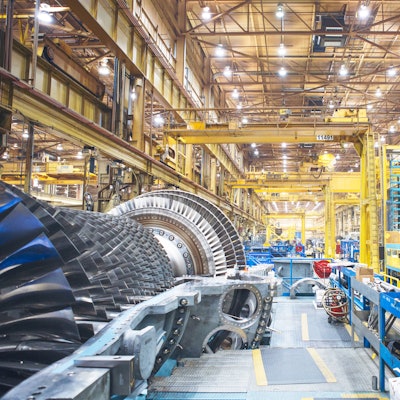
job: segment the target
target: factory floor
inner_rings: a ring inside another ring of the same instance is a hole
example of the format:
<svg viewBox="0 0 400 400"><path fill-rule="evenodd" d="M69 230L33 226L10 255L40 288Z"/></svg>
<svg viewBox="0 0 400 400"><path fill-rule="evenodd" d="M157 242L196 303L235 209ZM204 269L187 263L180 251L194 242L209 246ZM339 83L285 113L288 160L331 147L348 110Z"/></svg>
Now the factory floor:
<svg viewBox="0 0 400 400"><path fill-rule="evenodd" d="M274 299L272 325L273 331L269 345L263 346L258 350L220 351L214 354L205 354L199 358L182 360L179 366L173 370L171 376L154 378L149 387L146 399L153 400L164 399L185 400L189 399L202 400L220 399L239 400L336 400L346 398L378 399L389 398L389 378L393 377L391 371L386 368L385 392L374 389L378 386L379 368L378 358L370 348L365 348L356 335L352 342L350 325L338 322L328 323L328 316L323 308L317 307L314 296L291 299L287 297L278 297Z"/></svg>

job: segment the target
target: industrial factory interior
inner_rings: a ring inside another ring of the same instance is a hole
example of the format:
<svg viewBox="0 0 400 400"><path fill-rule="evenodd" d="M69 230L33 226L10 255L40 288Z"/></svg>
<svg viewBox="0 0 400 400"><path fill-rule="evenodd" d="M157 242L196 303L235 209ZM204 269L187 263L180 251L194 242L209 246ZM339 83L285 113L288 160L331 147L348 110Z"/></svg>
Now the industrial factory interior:
<svg viewBox="0 0 400 400"><path fill-rule="evenodd" d="M329 400L352 398L400 400L400 141L400 0L35 0L0 0L0 398L4 400Z"/></svg>

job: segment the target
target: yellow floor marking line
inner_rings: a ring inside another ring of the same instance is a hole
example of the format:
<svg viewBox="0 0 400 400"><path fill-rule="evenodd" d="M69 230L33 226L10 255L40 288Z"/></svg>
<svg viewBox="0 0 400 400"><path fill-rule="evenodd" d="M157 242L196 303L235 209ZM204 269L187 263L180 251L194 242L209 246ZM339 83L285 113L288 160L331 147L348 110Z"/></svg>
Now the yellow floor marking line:
<svg viewBox="0 0 400 400"><path fill-rule="evenodd" d="M344 398L359 398L366 399L370 398L371 399L388 400L388 397L384 397L374 396L374 394L365 394L367 393L360 394L356 394L352 393L354 394L341 394L341 397ZM312 397L304 397L306 398L301 398L301 400L314 400L314 398Z"/></svg>
<svg viewBox="0 0 400 400"><path fill-rule="evenodd" d="M307 315L306 313L302 313L301 316L302 340L304 341L308 341L310 340L309 337L308 322Z"/></svg>
<svg viewBox="0 0 400 400"><path fill-rule="evenodd" d="M253 363L255 374L256 382L258 386L267 386L268 384L264 366L262 358L260 349L254 349L253 351L252 349Z"/></svg>
<svg viewBox="0 0 400 400"><path fill-rule="evenodd" d="M343 325L345 326L345 328L349 334L351 338L351 326L348 324ZM359 341L359 338L357 334L356 333L355 331L354 334L354 341Z"/></svg>
<svg viewBox="0 0 400 400"><path fill-rule="evenodd" d="M324 376L327 382L336 382L336 379L332 372L329 369L325 363L314 348L307 348L307 350L320 370L321 372Z"/></svg>
<svg viewBox="0 0 400 400"><path fill-rule="evenodd" d="M343 398L354 398L371 399L375 399L386 400L389 398L387 397L380 397L379 395L375 395L372 393L351 393L347 394L345 393L340 396Z"/></svg>

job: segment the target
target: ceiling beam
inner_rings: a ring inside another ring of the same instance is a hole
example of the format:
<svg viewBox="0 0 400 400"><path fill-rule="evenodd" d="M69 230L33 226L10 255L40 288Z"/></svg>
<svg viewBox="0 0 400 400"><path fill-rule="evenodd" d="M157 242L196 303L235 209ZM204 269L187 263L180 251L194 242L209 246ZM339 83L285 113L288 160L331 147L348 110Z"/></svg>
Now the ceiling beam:
<svg viewBox="0 0 400 400"><path fill-rule="evenodd" d="M273 30L267 31L225 31L221 32L217 31L199 32L189 32L185 34L195 37L203 37L228 36L246 36L244 37L253 36L263 35L272 36L282 36L282 32ZM340 32L341 36L346 36L352 38L360 38L361 35L370 36L392 36L398 32L396 31L390 31L360 30L361 31L344 32ZM332 32L328 31L316 30L285 30L283 34L286 36L331 36Z"/></svg>

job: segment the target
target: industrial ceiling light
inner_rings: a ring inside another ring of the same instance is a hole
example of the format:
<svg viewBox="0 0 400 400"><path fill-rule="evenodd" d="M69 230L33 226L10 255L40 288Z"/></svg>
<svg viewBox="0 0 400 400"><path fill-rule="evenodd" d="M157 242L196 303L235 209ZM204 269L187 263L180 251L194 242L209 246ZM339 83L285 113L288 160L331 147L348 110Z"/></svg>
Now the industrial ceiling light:
<svg viewBox="0 0 400 400"><path fill-rule="evenodd" d="M285 68L283 67L281 67L278 73L279 73L280 76L283 77L287 75L287 72Z"/></svg>
<svg viewBox="0 0 400 400"><path fill-rule="evenodd" d="M219 43L216 48L215 51L215 55L218 57L223 57L225 55L225 51L224 47L222 43Z"/></svg>
<svg viewBox="0 0 400 400"><path fill-rule="evenodd" d="M59 151L63 150L63 147L61 143L59 143L58 145L57 143L56 149Z"/></svg>
<svg viewBox="0 0 400 400"><path fill-rule="evenodd" d="M367 5L367 2L365 2L361 4L357 14L360 19L367 19L369 17L370 13L370 11Z"/></svg>
<svg viewBox="0 0 400 400"><path fill-rule="evenodd" d="M348 72L348 71L345 65L343 64L342 64L339 71L339 75L342 76L347 76Z"/></svg>
<svg viewBox="0 0 400 400"><path fill-rule="evenodd" d="M282 18L284 17L284 13L283 6L281 3L278 3L276 13L275 12L276 17L281 19Z"/></svg>
<svg viewBox="0 0 400 400"><path fill-rule="evenodd" d="M98 73L101 75L105 76L110 74L110 69L109 71L108 63L106 59L103 59L100 63L100 65L98 69Z"/></svg>
<svg viewBox="0 0 400 400"><path fill-rule="evenodd" d="M232 76L232 71L230 67L231 66L225 66L223 73L223 75L227 78L233 77Z"/></svg>
<svg viewBox="0 0 400 400"><path fill-rule="evenodd" d="M135 101L137 99L137 95L135 89L132 89L131 94L130 96L132 101Z"/></svg>
<svg viewBox="0 0 400 400"><path fill-rule="evenodd" d="M162 126L164 123L164 118L159 114L154 117L154 122L156 126Z"/></svg>
<svg viewBox="0 0 400 400"><path fill-rule="evenodd" d="M373 109L373 105L370 103L368 103L366 107L368 111L369 110L372 110Z"/></svg>
<svg viewBox="0 0 400 400"><path fill-rule="evenodd" d="M24 139L30 138L29 137L29 133L28 129L24 129L22 136Z"/></svg>
<svg viewBox="0 0 400 400"><path fill-rule="evenodd" d="M334 104L333 100L330 100L328 104L328 106L330 109L334 109L335 107L335 102Z"/></svg>
<svg viewBox="0 0 400 400"><path fill-rule="evenodd" d="M387 71L387 75L390 77L392 77L396 76L396 70L392 64Z"/></svg>
<svg viewBox="0 0 400 400"><path fill-rule="evenodd" d="M236 109L241 110L242 108L242 104L240 103L238 103L236 107Z"/></svg>
<svg viewBox="0 0 400 400"><path fill-rule="evenodd" d="M206 6L202 8L202 19L203 21L207 21L211 19L210 7Z"/></svg>
<svg viewBox="0 0 400 400"><path fill-rule="evenodd" d="M256 143L252 143L251 146L252 148L256 148L257 144L256 146Z"/></svg>
<svg viewBox="0 0 400 400"><path fill-rule="evenodd" d="M382 96L382 92L379 86L376 90L375 95L376 97L380 97Z"/></svg>
<svg viewBox="0 0 400 400"><path fill-rule="evenodd" d="M280 43L278 50L278 54L280 57L284 57L286 54L286 49L284 43Z"/></svg>
<svg viewBox="0 0 400 400"><path fill-rule="evenodd" d="M286 148L287 146L288 145L284 142L282 142L281 146L282 148Z"/></svg>
<svg viewBox="0 0 400 400"><path fill-rule="evenodd" d="M254 155L258 156L259 154L259 153L258 149L255 149L254 151Z"/></svg>
<svg viewBox="0 0 400 400"><path fill-rule="evenodd" d="M241 121L242 121L243 124L247 124L248 122L248 118L244 117L243 117Z"/></svg>
<svg viewBox="0 0 400 400"><path fill-rule="evenodd" d="M232 96L233 99L239 99L240 95L238 89L236 88L234 88L231 96Z"/></svg>
<svg viewBox="0 0 400 400"><path fill-rule="evenodd" d="M50 5L45 3L41 3L40 6L38 17L39 21L40 21L43 23L51 23L53 20L53 18L51 14L50 13Z"/></svg>

